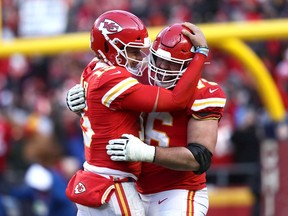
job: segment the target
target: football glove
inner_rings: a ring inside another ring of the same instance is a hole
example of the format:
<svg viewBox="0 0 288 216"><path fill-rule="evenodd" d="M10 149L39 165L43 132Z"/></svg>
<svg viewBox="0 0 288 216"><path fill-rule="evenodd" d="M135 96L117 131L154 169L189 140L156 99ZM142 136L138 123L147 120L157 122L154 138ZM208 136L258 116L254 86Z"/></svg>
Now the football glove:
<svg viewBox="0 0 288 216"><path fill-rule="evenodd" d="M150 162L154 162L156 148L153 146L148 145L143 142L138 138L132 135L128 134L123 134L121 138L117 139L109 140L109 144L106 147L108 156L109 154L112 161L133 161Z"/></svg>
<svg viewBox="0 0 288 216"><path fill-rule="evenodd" d="M86 106L85 97L85 91L83 87L80 85L78 84L76 85L70 89L69 90L66 96L66 101L67 107L68 107L70 111L77 113L81 112Z"/></svg>

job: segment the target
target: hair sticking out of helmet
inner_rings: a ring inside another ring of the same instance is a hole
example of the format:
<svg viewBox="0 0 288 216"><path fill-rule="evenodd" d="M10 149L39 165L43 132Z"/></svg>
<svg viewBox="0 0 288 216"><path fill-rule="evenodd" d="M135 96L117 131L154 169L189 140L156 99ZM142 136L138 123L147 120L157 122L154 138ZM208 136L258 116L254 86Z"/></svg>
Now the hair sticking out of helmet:
<svg viewBox="0 0 288 216"><path fill-rule="evenodd" d="M116 65L124 67L134 75L141 75L143 71L147 65L147 57L145 53L140 49L149 48L151 44L148 36L148 32L143 22L136 16L126 11L118 10L113 10L104 13L97 18L91 30L90 43L91 48L97 56L110 65ZM140 51L141 55L140 57L134 58L129 56L129 47Z"/></svg>
<svg viewBox="0 0 288 216"><path fill-rule="evenodd" d="M195 48L192 43L187 37L182 34L182 29L190 30L183 26L179 22L163 29L156 37L150 48L149 62L148 65L149 71L148 69L149 82L151 85L155 85L163 87L169 89L173 88L184 72L194 56L195 52Z"/></svg>

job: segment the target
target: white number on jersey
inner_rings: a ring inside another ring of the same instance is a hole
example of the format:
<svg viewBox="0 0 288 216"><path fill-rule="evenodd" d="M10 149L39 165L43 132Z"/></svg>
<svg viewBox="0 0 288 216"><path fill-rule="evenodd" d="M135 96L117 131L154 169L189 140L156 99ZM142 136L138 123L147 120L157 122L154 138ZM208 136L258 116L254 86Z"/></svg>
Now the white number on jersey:
<svg viewBox="0 0 288 216"><path fill-rule="evenodd" d="M167 112L156 112L152 113L149 113L148 116L146 127L146 131L145 129L146 134L145 141L147 144L151 144L151 140L158 142L158 145L162 147L168 147L169 145L170 140L166 133L162 131L155 130L154 127L154 123L156 119L162 121L162 125L172 126L173 122L173 118L171 114Z"/></svg>

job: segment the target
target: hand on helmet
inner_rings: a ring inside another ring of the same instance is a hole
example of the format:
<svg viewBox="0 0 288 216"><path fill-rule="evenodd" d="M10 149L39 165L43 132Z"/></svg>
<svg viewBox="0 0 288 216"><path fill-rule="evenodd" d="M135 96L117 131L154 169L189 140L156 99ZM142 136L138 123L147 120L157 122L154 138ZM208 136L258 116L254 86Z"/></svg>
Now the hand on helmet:
<svg viewBox="0 0 288 216"><path fill-rule="evenodd" d="M76 85L70 89L69 90L66 96L66 101L67 107L68 107L70 111L77 113L82 111L86 106L85 99L85 91L83 87L80 85L78 84Z"/></svg>
<svg viewBox="0 0 288 216"><path fill-rule="evenodd" d="M203 33L200 28L193 24L188 22L186 22L182 25L191 30L191 32L190 32L186 30L182 30L182 33L190 39L193 44L193 45L195 48L195 53L200 53L208 57L209 51L209 50L206 39Z"/></svg>
<svg viewBox="0 0 288 216"><path fill-rule="evenodd" d="M155 153L155 147L153 146L148 145L143 142L138 138L132 135L128 134L123 134L121 138L120 139L116 139L110 140L108 145L106 146L107 152L107 154L111 156L111 160L116 161L137 161L148 162L152 162L154 161Z"/></svg>
<svg viewBox="0 0 288 216"><path fill-rule="evenodd" d="M193 24L188 22L184 22L183 25L184 26L192 31L190 32L186 30L183 30L182 33L189 38L195 47L199 47L197 46L204 47L208 47L206 39L203 33L200 28Z"/></svg>

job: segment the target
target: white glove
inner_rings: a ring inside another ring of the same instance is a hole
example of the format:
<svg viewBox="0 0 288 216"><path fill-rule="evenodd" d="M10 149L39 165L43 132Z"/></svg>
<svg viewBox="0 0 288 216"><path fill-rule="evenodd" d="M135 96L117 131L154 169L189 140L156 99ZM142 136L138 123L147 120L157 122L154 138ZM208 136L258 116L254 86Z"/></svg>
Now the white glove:
<svg viewBox="0 0 288 216"><path fill-rule="evenodd" d="M86 106L85 99L85 91L83 87L81 85L77 84L69 90L66 96L66 102L67 106L69 109L70 110L77 113L77 112L81 112Z"/></svg>
<svg viewBox="0 0 288 216"><path fill-rule="evenodd" d="M111 156L111 160L116 161L136 161L149 162L153 162L154 160L156 147L148 145L143 142L138 138L132 135L128 134L123 134L121 138L117 139L109 140L109 144L106 146L107 152L107 154Z"/></svg>

